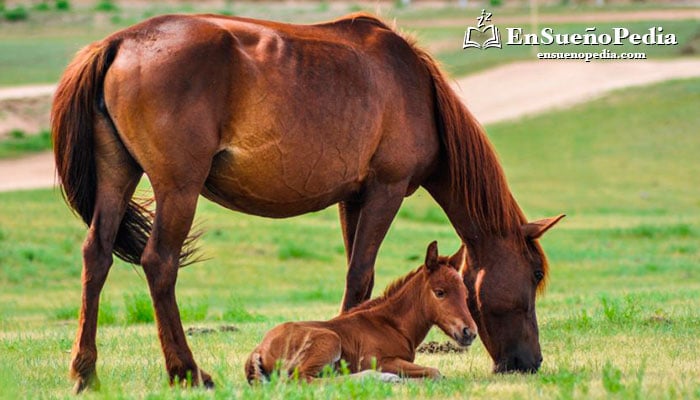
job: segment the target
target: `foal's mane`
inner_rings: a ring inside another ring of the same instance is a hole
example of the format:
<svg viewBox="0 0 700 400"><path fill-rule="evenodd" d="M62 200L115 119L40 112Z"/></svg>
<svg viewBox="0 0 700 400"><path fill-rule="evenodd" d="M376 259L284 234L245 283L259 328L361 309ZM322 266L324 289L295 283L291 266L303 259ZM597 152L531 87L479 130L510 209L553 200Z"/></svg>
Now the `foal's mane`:
<svg viewBox="0 0 700 400"><path fill-rule="evenodd" d="M365 310L375 307L385 302L394 295L419 273L424 266L422 265L405 275L391 282L385 289L382 295L359 304L348 311L353 312Z"/></svg>

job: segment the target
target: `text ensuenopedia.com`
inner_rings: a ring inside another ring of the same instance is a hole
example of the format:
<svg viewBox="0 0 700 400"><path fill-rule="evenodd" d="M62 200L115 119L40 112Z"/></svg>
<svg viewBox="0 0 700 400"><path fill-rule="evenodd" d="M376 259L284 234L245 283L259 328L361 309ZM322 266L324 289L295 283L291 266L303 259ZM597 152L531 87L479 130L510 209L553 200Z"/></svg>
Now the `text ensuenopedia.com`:
<svg viewBox="0 0 700 400"><path fill-rule="evenodd" d="M620 53L612 52L606 49L599 52L541 52L537 53L537 58L543 60L583 60L588 63L592 60L642 60L647 59L646 53L642 52Z"/></svg>

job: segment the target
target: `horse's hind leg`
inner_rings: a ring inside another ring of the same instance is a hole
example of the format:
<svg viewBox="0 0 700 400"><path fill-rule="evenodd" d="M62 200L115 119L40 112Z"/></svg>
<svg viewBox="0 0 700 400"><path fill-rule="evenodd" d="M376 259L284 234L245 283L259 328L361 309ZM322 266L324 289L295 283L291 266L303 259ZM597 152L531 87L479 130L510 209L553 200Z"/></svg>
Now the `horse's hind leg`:
<svg viewBox="0 0 700 400"><path fill-rule="evenodd" d="M88 387L98 388L99 384L95 370L97 354L95 341L100 294L112 263L112 250L119 227L127 206L141 175L141 171L114 135L110 126L104 119L98 117L95 129L95 156L97 180L95 207L91 223L83 247L82 296L77 334L72 353L72 360L70 366L71 377L76 380L75 391L80 392Z"/></svg>
<svg viewBox="0 0 700 400"><path fill-rule="evenodd" d="M180 159L174 171L170 170L160 175L153 171L147 171L152 182L156 201L156 212L152 232L143 254L141 261L148 283L154 306L160 340L171 384L178 380L182 383L202 384L207 387L212 387L213 383L209 375L198 369L185 337L176 300L175 289L182 246L189 233L194 217L198 196L203 186L209 168L173 155L172 159ZM190 168L193 176L188 177L185 172ZM201 164L207 160L198 160Z"/></svg>

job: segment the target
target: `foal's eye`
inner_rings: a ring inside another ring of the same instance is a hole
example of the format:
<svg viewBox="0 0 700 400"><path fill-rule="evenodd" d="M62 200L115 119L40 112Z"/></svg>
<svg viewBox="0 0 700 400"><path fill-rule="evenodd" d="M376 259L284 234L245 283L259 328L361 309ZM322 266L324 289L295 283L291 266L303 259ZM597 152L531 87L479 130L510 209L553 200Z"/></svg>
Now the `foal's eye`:
<svg viewBox="0 0 700 400"><path fill-rule="evenodd" d="M544 277L544 272L540 270L538 270L534 272L534 275L537 283L541 282Z"/></svg>
<svg viewBox="0 0 700 400"><path fill-rule="evenodd" d="M436 297L440 298L444 298L446 293L445 292L444 290L440 289L436 289L434 292L436 296Z"/></svg>

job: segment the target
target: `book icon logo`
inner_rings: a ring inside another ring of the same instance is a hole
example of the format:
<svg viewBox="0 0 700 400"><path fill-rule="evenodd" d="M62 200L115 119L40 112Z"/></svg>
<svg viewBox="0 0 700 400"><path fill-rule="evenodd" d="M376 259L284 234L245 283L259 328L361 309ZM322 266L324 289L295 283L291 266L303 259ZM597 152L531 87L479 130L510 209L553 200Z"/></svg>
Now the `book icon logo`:
<svg viewBox="0 0 700 400"><path fill-rule="evenodd" d="M472 48L479 48L483 49L492 48L502 48L500 33L497 27L493 24L484 24L487 22L491 22L492 13L488 12L483 8L480 16L476 18L478 23L477 27L469 26L465 32L463 45L463 49ZM474 40L475 36L486 39L481 43L475 40Z"/></svg>

